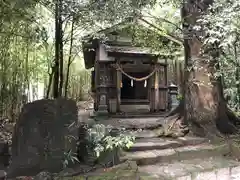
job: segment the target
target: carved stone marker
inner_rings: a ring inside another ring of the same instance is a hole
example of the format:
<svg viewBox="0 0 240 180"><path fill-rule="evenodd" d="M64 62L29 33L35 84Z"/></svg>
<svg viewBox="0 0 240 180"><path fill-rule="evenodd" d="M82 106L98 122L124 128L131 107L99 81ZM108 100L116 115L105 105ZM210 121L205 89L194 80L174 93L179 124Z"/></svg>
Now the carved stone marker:
<svg viewBox="0 0 240 180"><path fill-rule="evenodd" d="M72 124L77 124L77 108L76 103L72 100L58 99L56 100L39 100L25 105L16 124L13 136L12 147L12 162L9 169L8 177L27 175L35 175L42 171L57 172L61 171L65 157L65 152L72 150L72 152L77 152L77 143L78 131L76 126L69 126Z"/></svg>
<svg viewBox="0 0 240 180"><path fill-rule="evenodd" d="M9 164L9 158L10 156L9 151L9 147L7 142L2 142L0 139L0 170L6 168Z"/></svg>

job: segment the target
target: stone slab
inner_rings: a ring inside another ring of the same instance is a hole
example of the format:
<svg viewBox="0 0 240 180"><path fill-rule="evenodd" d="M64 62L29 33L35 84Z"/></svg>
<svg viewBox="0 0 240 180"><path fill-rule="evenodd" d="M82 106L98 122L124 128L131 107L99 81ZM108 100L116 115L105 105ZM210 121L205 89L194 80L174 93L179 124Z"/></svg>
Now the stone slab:
<svg viewBox="0 0 240 180"><path fill-rule="evenodd" d="M175 148L175 152L176 151L178 155L178 159L180 160L196 158L200 158L209 157L217 155L222 155L227 152L228 152L228 150L226 146L219 146L208 144L198 144L200 145L195 145L185 146L177 148Z"/></svg>
<svg viewBox="0 0 240 180"><path fill-rule="evenodd" d="M157 117L151 117L147 118L111 118L104 120L103 120L99 123L101 123L105 125L110 125L114 127L114 128L118 128L135 129L149 129L154 128L160 126L164 123L164 119L162 116L161 118Z"/></svg>
<svg viewBox="0 0 240 180"><path fill-rule="evenodd" d="M201 172L196 174L196 176L192 177L192 180L218 180L216 179L217 177L215 171L212 171L208 172Z"/></svg>
<svg viewBox="0 0 240 180"><path fill-rule="evenodd" d="M159 149L176 148L182 146L182 144L180 142L176 141L157 138L153 138L149 139L150 138L145 138L143 139L137 140L135 144L128 150L131 151L142 151L158 149Z"/></svg>
<svg viewBox="0 0 240 180"><path fill-rule="evenodd" d="M191 180L191 175L188 175L184 176L176 178L176 180Z"/></svg>
<svg viewBox="0 0 240 180"><path fill-rule="evenodd" d="M136 139L136 143L128 150L131 151L143 151L148 150L159 149L176 148L182 146L188 146L199 145L207 140L203 139L205 138L191 137L186 137L175 139L174 140L169 138L162 138L154 137L155 135L153 131L146 130L146 131L137 132L132 132L133 136L137 134L144 138L138 138Z"/></svg>
<svg viewBox="0 0 240 180"><path fill-rule="evenodd" d="M70 151L74 153L77 152L77 138L79 135L79 128L76 123L78 114L75 100L60 98L55 100L46 99L38 100L24 105L17 121L12 139L11 154L11 162L7 172L9 178L23 175L30 176L34 175L42 171L43 169L50 172L57 172L61 170L63 166L63 159L66 157L65 152Z"/></svg>
<svg viewBox="0 0 240 180"><path fill-rule="evenodd" d="M155 131L149 130L143 130L141 131L137 131L133 132L133 135L137 138L135 139L148 138L157 138L158 137L157 133L153 132Z"/></svg>
<svg viewBox="0 0 240 180"><path fill-rule="evenodd" d="M139 167L139 171L155 175L155 176L164 177L166 178L164 179L170 179L184 177L188 176L190 174L184 169L183 165L179 164L164 164L162 165L158 164L156 165L151 165L143 166Z"/></svg>
<svg viewBox="0 0 240 180"><path fill-rule="evenodd" d="M207 139L199 137L187 136L183 136L185 137L180 137L176 139L181 142L185 145L195 145L203 143L208 141Z"/></svg>
<svg viewBox="0 0 240 180"><path fill-rule="evenodd" d="M169 162L177 160L183 160L197 158L202 158L215 156L221 156L225 151L225 149L221 147L212 145L210 144L200 144L202 145L190 146L186 146L182 147L174 148L159 150L136 151L134 152L127 152L124 157L121 158L124 160L132 160L137 161L138 166L139 165L145 165L152 164L158 162Z"/></svg>
<svg viewBox="0 0 240 180"><path fill-rule="evenodd" d="M5 180L7 175L6 171L2 170L0 170L0 180Z"/></svg>
<svg viewBox="0 0 240 180"><path fill-rule="evenodd" d="M216 178L218 179L225 180L229 180L230 178L229 179L230 175L230 168L220 168L222 169L218 169L216 172Z"/></svg>
<svg viewBox="0 0 240 180"><path fill-rule="evenodd" d="M240 178L240 166L235 166L237 167L233 167L230 169L231 179L232 180L239 180Z"/></svg>
<svg viewBox="0 0 240 180"><path fill-rule="evenodd" d="M228 159L221 157L213 157L215 158L194 159L190 160L178 161L170 163L164 163L152 165L141 166L138 168L140 172L147 173L157 176L162 177L167 180L167 179L176 180L174 179L181 180L235 180L240 179L239 177L240 171L240 163L236 161Z"/></svg>
<svg viewBox="0 0 240 180"><path fill-rule="evenodd" d="M147 164L153 164L158 162L158 158L156 154L155 155L154 151L139 151L141 152L126 153L126 155L125 156L121 158L121 160L125 160L136 161L138 165Z"/></svg>

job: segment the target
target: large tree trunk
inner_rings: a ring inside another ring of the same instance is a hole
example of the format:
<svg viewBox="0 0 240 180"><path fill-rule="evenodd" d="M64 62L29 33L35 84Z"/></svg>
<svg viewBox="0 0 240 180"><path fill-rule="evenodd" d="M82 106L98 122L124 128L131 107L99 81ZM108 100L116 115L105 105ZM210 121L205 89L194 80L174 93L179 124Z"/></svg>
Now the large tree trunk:
<svg viewBox="0 0 240 180"><path fill-rule="evenodd" d="M55 0L55 57L54 62L55 60L54 68L53 91L53 96L54 98L58 98L59 96L59 72L60 50L59 42L61 33L60 34L59 21L59 0Z"/></svg>
<svg viewBox="0 0 240 180"><path fill-rule="evenodd" d="M48 99L49 99L51 88L53 79L54 71L54 67L51 67L51 72L47 74L49 74L49 80L48 84L45 98Z"/></svg>
<svg viewBox="0 0 240 180"><path fill-rule="evenodd" d="M237 118L228 110L226 102L223 95L223 89L220 77L216 79L213 74L216 72L216 68L219 68L218 63L218 54L217 49L214 50L216 54L210 56L201 52L202 43L197 37L199 32L195 32L193 37L189 36L189 31L193 33L192 29L200 15L199 7L203 13L212 2L208 1L208 4L204 4L197 1L186 0L182 8L182 15L184 34L185 66L184 85L183 92L184 100L180 104L180 106L175 111L170 113L170 115L178 114L179 123L176 123L176 127L181 130L184 126L184 132L179 134L182 135L186 134L185 128L188 124L190 131L197 135L206 136L215 136L220 132L224 134L234 133L236 131L236 127L230 122L234 122ZM177 116L171 116L175 118Z"/></svg>
<svg viewBox="0 0 240 180"><path fill-rule="evenodd" d="M63 70L64 62L63 57L64 59L63 54L63 31L62 24L63 26L62 15L62 11L63 5L62 0L59 0L59 35L60 33L59 38L60 38L59 41L59 54L60 52L59 56L60 60L59 59L60 63L60 71L59 76L60 74L59 89L59 95L61 98L63 91L63 87L64 79Z"/></svg>
<svg viewBox="0 0 240 180"><path fill-rule="evenodd" d="M72 21L71 27L70 42L69 53L67 67L67 71L65 85L65 91L64 95L65 93L65 98L67 98L68 94L68 89L69 79L70 71L70 67L73 61L72 58L73 60L72 55L73 43L74 27L74 18L73 16Z"/></svg>
<svg viewBox="0 0 240 180"><path fill-rule="evenodd" d="M237 42L239 38L238 36L234 45L234 53L235 63L237 67L236 66L235 79L237 83L236 84L237 91L237 95L236 99L239 106L240 104L240 68L239 64L238 51L236 42Z"/></svg>

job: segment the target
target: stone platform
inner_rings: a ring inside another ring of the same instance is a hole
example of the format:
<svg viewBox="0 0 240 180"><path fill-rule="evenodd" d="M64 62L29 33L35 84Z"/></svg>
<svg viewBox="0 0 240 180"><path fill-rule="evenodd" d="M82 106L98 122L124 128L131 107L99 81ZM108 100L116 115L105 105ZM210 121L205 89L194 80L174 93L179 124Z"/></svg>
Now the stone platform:
<svg viewBox="0 0 240 180"><path fill-rule="evenodd" d="M230 151L225 144L212 144L207 139L188 136L174 139L170 138L158 138L154 132L150 130L143 130L145 131L135 133L137 138L135 144L128 150L123 153L122 160L126 160L135 161L139 167L138 170L140 173L147 174L147 179L158 180L240 180L240 163L233 159L222 156Z"/></svg>
<svg viewBox="0 0 240 180"><path fill-rule="evenodd" d="M100 120L96 122L98 122L105 125L110 125L114 127L114 128L118 128L133 129L153 129L159 126L160 128L164 123L164 117L150 117L148 118L111 118L104 120Z"/></svg>
<svg viewBox="0 0 240 180"><path fill-rule="evenodd" d="M203 138L187 136L180 138L165 138L159 137L166 123L164 117L156 117L124 118L112 117L108 119L96 120L93 122L106 125L110 125L114 128L124 128L135 135L136 141L134 145L128 150L123 153L122 160L126 160L135 161L137 164L139 173L143 174L140 179L153 180L240 180L240 163L233 159L222 156L230 151L226 145L227 144L214 144ZM146 178L142 178L145 176L146 174Z"/></svg>

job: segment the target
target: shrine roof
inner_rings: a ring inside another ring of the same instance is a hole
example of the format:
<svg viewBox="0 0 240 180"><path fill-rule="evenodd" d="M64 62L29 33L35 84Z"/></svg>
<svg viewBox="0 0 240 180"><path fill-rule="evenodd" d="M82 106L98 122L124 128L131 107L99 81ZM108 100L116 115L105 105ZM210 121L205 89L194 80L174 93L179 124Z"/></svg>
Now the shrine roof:
<svg viewBox="0 0 240 180"><path fill-rule="evenodd" d="M110 54L121 54L137 56L169 56L159 54L159 52L155 51L151 48L134 46L130 43L131 44L124 42L125 43L115 44L108 43L114 41L108 39L104 39L104 35L111 36L120 36L119 31L121 31L130 26L140 25L142 27L147 30L149 30L154 31L149 27L143 24L144 19L139 19L127 18L126 20L120 23L116 24L111 27L101 30L94 34L90 34L84 37L83 40L83 51L85 67L86 69L93 68L96 57L96 50L99 48L100 44L103 46L105 51ZM179 42L174 42L179 40L172 40L171 37L166 37L166 35L158 35L160 36L164 39L168 41L172 41L175 43L179 45L181 43Z"/></svg>
<svg viewBox="0 0 240 180"><path fill-rule="evenodd" d="M155 51L154 52L151 48L141 47L126 46L122 46L108 45L104 44L105 50L108 52L116 52L130 54L134 54L151 55L158 55L159 53Z"/></svg>

